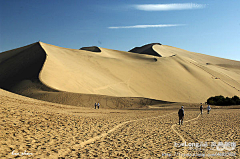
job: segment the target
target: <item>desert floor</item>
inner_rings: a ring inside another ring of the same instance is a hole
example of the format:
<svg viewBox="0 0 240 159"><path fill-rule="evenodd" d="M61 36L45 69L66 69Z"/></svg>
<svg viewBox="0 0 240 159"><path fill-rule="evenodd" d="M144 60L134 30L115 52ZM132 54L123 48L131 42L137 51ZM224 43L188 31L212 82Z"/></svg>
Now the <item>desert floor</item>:
<svg viewBox="0 0 240 159"><path fill-rule="evenodd" d="M32 100L27 101L6 96L0 96L0 154L0 158L103 158L181 158L182 156L188 158L198 158L189 155L204 155L219 155L211 158L239 158L240 138L240 109L216 109L219 107L212 107L210 114L206 114L206 108L201 116L198 106L185 106L185 116L183 125L177 125L178 121L177 111L181 105L175 104L169 105L168 107L158 106L147 109L124 110L110 109L99 109L70 106ZM215 142L216 144L229 143L227 151L224 147L217 147L211 144ZM189 146L189 143L208 143L199 148ZM187 142L188 146L180 146L180 144ZM216 150L216 148L223 148L223 151Z"/></svg>

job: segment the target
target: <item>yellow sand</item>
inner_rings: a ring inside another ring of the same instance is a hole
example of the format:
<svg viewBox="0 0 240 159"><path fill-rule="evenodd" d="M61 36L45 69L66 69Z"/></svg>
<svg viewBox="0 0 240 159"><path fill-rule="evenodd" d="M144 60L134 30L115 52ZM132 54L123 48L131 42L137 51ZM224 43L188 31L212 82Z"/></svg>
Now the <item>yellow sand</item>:
<svg viewBox="0 0 240 159"><path fill-rule="evenodd" d="M151 51L163 57L114 50L103 48L99 48L102 52L95 52L63 48L40 42L25 47L5 52L0 54L0 71L1 75L0 80L1 84L16 77L18 82L8 89L12 91L27 96L43 100L66 104L79 105L76 100L81 98L81 95L104 95L110 97L139 97L174 102L205 102L211 96L220 95L229 96L240 95L240 62L191 52L170 46L154 44L150 47ZM23 74L27 77L28 72L32 75L38 74L39 80L45 85L58 92L47 89L43 89L38 85L30 77L17 79ZM32 67L36 69L29 70ZM23 68L20 72L17 70ZM115 107L111 105L108 107Z"/></svg>
<svg viewBox="0 0 240 159"><path fill-rule="evenodd" d="M40 79L43 83L52 88L63 91L87 94L97 94L122 97L143 97L167 101L180 102L204 102L209 96L218 95L223 95L227 96L240 95L240 62L190 52L180 49L163 45L154 45L153 49L165 57L158 57L147 55L143 55L101 48L102 53L97 53L80 50L75 50L58 47L43 43L40 43L48 56L40 75Z"/></svg>
<svg viewBox="0 0 240 159"><path fill-rule="evenodd" d="M221 152L230 152L236 155L235 157L239 159L239 146L240 138L239 129L240 113L239 109L215 109L212 107L210 114L207 114L205 104L203 115L199 115L199 105L185 105L185 112L184 125L181 126L177 125L178 121L177 112L180 105L160 105L155 107L155 109L129 110L97 109L63 105L50 103L19 96L2 90L0 90L0 131L0 158L12 158L16 157L27 158L56 158L60 157L67 158L122 158L126 157L135 158L156 158L171 155L174 158L182 157L177 155L201 154L210 155ZM216 150L216 147L211 148L211 142L221 142L235 143L237 145L230 151L226 150L220 151ZM176 147L173 143L196 143L207 142L209 145L198 150L194 150L184 146ZM225 156L224 158L231 158L231 156ZM229 108L240 108L238 106Z"/></svg>
<svg viewBox="0 0 240 159"><path fill-rule="evenodd" d="M89 158L157 158L169 155L174 158L183 157L188 154L214 154L220 152L208 145L205 149L193 150L186 147L175 147L173 143L179 143L224 142L236 143L236 147L231 152L239 159L239 127L240 115L239 106L223 107L212 107L210 114L206 114L206 105L203 115L199 115L199 104L191 103L205 102L208 97L216 95L232 96L236 95L240 96L240 62L191 52L165 45L153 45L150 49L163 57L112 50L100 48L101 52L95 52L62 48L40 42L21 48L5 52L0 54L0 86L21 95L16 94L0 89L0 158ZM179 102L185 102L185 112L184 125L179 127L177 112L182 103L168 103L160 101ZM94 103L100 101L100 109L94 109ZM230 155L222 158L232 158ZM116 109L102 109L104 108L118 108ZM230 152L226 149L221 152ZM32 97L28 98L20 95ZM121 108L130 108L133 110ZM181 154L184 156L175 156Z"/></svg>

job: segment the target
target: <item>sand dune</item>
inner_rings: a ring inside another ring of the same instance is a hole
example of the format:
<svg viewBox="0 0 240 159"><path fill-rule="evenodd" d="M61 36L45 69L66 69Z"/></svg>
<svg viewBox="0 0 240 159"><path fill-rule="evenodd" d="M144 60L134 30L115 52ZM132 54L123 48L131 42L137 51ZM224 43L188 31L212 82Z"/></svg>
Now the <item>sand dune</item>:
<svg viewBox="0 0 240 159"><path fill-rule="evenodd" d="M141 47L136 47L130 50L129 52L131 52L141 54L151 55L161 57L167 57L177 55L172 52L169 52L169 51L165 49L163 52L162 48L164 48L160 46L163 44L157 43L150 43L152 44L148 44Z"/></svg>
<svg viewBox="0 0 240 159"><path fill-rule="evenodd" d="M8 90L19 82L26 79L31 79L38 78L39 73L45 60L46 56L45 52L41 49L41 47L39 43L35 43L28 46L10 51L5 52L0 54L0 71L1 75L0 80L0 87Z"/></svg>
<svg viewBox="0 0 240 159"><path fill-rule="evenodd" d="M147 45L133 49L129 52L120 51L97 47L86 47L81 50L70 49L59 47L44 43L38 42L25 47L5 52L0 54L0 72L2 76L0 78L0 87L23 95L43 100L66 104L80 105L85 102L80 100L83 95L88 96L85 101L94 96L92 99L97 100L99 95L102 97L110 97L115 100L120 97L130 98L153 99L161 101L178 102L205 102L208 97L216 95L222 95L227 96L240 95L240 62L191 52L177 48L156 43ZM100 98L103 101L107 98ZM125 104L132 100L127 100ZM109 108L115 104L110 104ZM96 49L101 51L94 52Z"/></svg>
<svg viewBox="0 0 240 159"><path fill-rule="evenodd" d="M90 47L83 47L79 49L81 50L85 50L95 52L101 52L100 48L97 47L97 46L94 46Z"/></svg>

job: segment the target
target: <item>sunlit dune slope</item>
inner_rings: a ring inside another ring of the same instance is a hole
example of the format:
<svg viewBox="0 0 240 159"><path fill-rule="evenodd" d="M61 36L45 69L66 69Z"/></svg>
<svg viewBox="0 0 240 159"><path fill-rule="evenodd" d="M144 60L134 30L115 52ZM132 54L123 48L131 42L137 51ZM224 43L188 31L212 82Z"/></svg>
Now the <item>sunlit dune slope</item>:
<svg viewBox="0 0 240 159"><path fill-rule="evenodd" d="M14 53L25 61L32 61L31 55L35 53L40 54L35 56L39 56L44 59L46 54L46 60L35 60L38 65L34 71L39 75L37 80L47 86L45 92L52 90L66 93L102 95L120 97L141 97L174 102L204 102L209 97L215 95L222 95L227 96L240 95L240 61L229 60L191 52L173 47L164 45L154 44L149 45L147 50L151 50L148 55L146 49L143 54L137 49L133 50L136 53L113 50L104 48L99 48L101 52L96 52L84 50L78 50L63 48L40 42L33 44L25 49L25 53ZM15 83L8 87L16 92L21 92L21 89L26 89L33 80L31 78L35 77L34 73L31 77L27 77L23 79L18 78ZM0 72L5 74L4 70L16 67L5 61L0 63ZM31 96L36 96L40 92L31 90ZM8 75L9 78L0 77L3 82L10 78L16 76ZM9 55L7 62L14 58ZM15 54L11 51L3 54ZM33 52L31 46L38 50ZM42 64L40 72L38 67ZM31 80L29 83L24 80ZM3 58L1 53L0 60ZM5 86L1 85L2 89Z"/></svg>

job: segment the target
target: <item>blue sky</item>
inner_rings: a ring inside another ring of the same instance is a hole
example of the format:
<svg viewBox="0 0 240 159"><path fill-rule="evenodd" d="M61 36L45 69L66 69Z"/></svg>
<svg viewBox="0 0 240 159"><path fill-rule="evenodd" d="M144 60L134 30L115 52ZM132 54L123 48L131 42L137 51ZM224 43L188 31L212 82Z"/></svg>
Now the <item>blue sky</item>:
<svg viewBox="0 0 240 159"><path fill-rule="evenodd" d="M0 0L0 52L23 46L39 41L63 47L77 49L86 46L96 46L118 50L127 51L135 47L150 43L160 43L184 49L191 51L240 61L240 16L239 11L240 5L240 1L236 0L194 0L190 1L184 0L180 1L172 0L130 0L126 1L118 0L42 0Z"/></svg>

